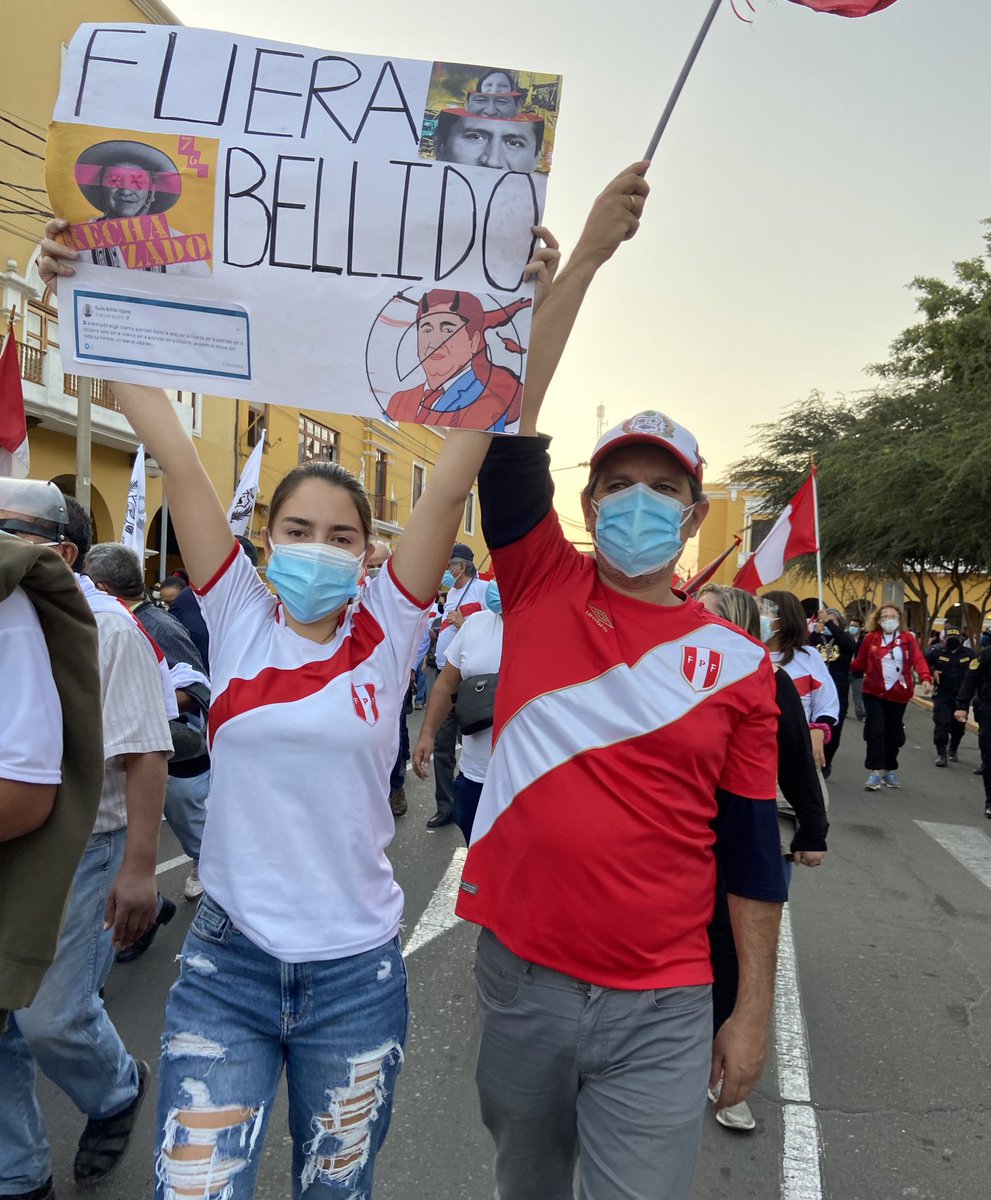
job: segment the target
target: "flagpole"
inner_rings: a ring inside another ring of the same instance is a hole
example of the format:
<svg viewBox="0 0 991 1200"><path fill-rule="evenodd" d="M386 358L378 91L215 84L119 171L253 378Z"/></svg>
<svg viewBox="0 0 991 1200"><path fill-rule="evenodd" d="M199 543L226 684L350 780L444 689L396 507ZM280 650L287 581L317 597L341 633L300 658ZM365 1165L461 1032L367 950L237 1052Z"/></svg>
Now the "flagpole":
<svg viewBox="0 0 991 1200"><path fill-rule="evenodd" d="M652 159L707 35L723 0L713 0L711 6L679 75L663 112L645 153L644 158L648 160Z"/></svg>
<svg viewBox="0 0 991 1200"><path fill-rule="evenodd" d="M825 608L824 599L822 560L819 518L818 489L817 472L814 454L811 458L811 470L813 493L814 524L815 530L818 595L820 613Z"/></svg>
<svg viewBox="0 0 991 1200"><path fill-rule="evenodd" d="M92 457L91 434L91 411L92 381L90 377L77 375L77 409L75 498L89 517L91 513L91 461Z"/></svg>

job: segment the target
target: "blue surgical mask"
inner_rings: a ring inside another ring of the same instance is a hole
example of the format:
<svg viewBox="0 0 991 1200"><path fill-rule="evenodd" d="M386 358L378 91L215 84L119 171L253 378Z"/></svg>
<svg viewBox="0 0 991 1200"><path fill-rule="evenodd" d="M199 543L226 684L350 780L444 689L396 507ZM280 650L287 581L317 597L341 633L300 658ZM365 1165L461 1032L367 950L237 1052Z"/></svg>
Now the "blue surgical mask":
<svg viewBox="0 0 991 1200"><path fill-rule="evenodd" d="M888 618L880 621L880 626L883 632L887 634L893 634L899 629L900 621L896 618Z"/></svg>
<svg viewBox="0 0 991 1200"><path fill-rule="evenodd" d="M502 614L503 610L501 596L497 582L493 580L489 582L486 589L485 600L486 607L495 614Z"/></svg>
<svg viewBox="0 0 991 1200"><path fill-rule="evenodd" d="M443 574L440 585L442 589L449 589L455 585L455 579L449 568Z"/></svg>
<svg viewBox="0 0 991 1200"><path fill-rule="evenodd" d="M362 559L346 550L318 543L273 544L266 574L268 579L275 587L288 612L297 620L305 624L317 621L340 608L357 594L358 582L362 569Z"/></svg>
<svg viewBox="0 0 991 1200"><path fill-rule="evenodd" d="M597 549L609 564L630 579L656 573L671 565L677 558L683 547L682 526L693 506L687 507L675 498L658 493L644 483L637 483L618 492L606 495L593 504L597 517L594 536Z"/></svg>
<svg viewBox="0 0 991 1200"><path fill-rule="evenodd" d="M763 643L768 643L774 635L774 618L767 614L760 614L760 638Z"/></svg>

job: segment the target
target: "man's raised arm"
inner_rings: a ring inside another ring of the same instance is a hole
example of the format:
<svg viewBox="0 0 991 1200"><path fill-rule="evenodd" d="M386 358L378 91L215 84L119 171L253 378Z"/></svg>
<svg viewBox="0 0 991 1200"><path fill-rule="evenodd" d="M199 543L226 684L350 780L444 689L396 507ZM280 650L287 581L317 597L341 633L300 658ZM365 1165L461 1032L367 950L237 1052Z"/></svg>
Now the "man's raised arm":
<svg viewBox="0 0 991 1200"><path fill-rule="evenodd" d="M609 184L594 203L582 233L567 263L554 282L546 299L534 315L520 430L523 435L535 436L540 408L569 338L587 290L600 267L610 258L621 243L633 237L637 231L649 187L644 176L649 164L643 160L626 169Z"/></svg>

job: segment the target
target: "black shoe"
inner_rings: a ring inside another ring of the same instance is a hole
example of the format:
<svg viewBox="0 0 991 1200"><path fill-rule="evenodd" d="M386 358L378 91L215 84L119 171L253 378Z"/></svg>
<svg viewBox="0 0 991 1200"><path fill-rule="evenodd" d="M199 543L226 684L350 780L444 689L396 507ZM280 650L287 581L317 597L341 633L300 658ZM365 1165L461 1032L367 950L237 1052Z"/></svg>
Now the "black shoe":
<svg viewBox="0 0 991 1200"><path fill-rule="evenodd" d="M451 824L453 820L452 815L444 816L438 812L433 815L426 823L427 830L435 830L444 826Z"/></svg>
<svg viewBox="0 0 991 1200"><path fill-rule="evenodd" d="M6 1193L0 1196L0 1200L56 1200L53 1182L53 1178L50 1176L47 1181L38 1188L26 1193L10 1194Z"/></svg>
<svg viewBox="0 0 991 1200"><path fill-rule="evenodd" d="M169 923L175 915L177 910L174 902L167 898L161 897L161 905L153 925L139 938L133 943L118 952L115 957L116 963L127 963L141 956L151 945L160 927Z"/></svg>
<svg viewBox="0 0 991 1200"><path fill-rule="evenodd" d="M404 788L390 790L389 801L392 814L396 817L402 816L406 814L408 810L408 803Z"/></svg>
<svg viewBox="0 0 991 1200"><path fill-rule="evenodd" d="M950 762L955 763L959 761L958 757L958 753L956 749L951 749L948 756Z"/></svg>
<svg viewBox="0 0 991 1200"><path fill-rule="evenodd" d="M945 752L943 752L938 754L935 762L935 766L941 768L946 768L948 765L947 756Z"/></svg>
<svg viewBox="0 0 991 1200"><path fill-rule="evenodd" d="M119 1113L107 1118L89 1120L81 1136L73 1168L75 1182L79 1187L86 1188L98 1186L118 1166L126 1151L137 1116L147 1091L150 1069L146 1062L139 1061L137 1065L138 1073L138 1094L129 1106Z"/></svg>

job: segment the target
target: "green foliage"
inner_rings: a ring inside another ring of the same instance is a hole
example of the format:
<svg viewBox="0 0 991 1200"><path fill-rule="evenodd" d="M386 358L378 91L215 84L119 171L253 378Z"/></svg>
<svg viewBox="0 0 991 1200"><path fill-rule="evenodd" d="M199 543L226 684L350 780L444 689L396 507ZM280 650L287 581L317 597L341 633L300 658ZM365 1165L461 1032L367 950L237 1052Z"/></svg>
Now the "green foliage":
<svg viewBox="0 0 991 1200"><path fill-rule="evenodd" d="M889 360L870 369L883 382L876 392L854 405L842 398L828 400L818 391L787 409L779 421L756 427L756 451L730 468L733 481L757 489L765 498L764 513L779 513L806 477L813 453L819 469L820 527L824 572L835 577L859 569L872 578L899 578L926 611L927 582L936 595L932 616L953 593L963 602L963 577L991 573L991 294L988 256L954 264L954 283L919 277L912 284L923 320L903 332L893 343ZM814 559L797 564L807 575L815 572ZM991 257L991 225L984 238Z"/></svg>

